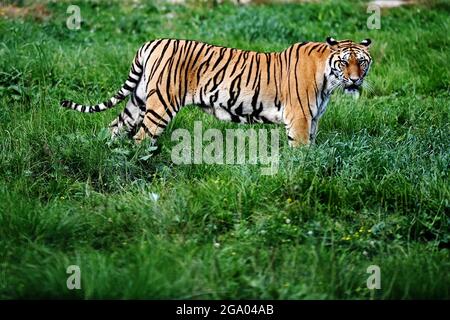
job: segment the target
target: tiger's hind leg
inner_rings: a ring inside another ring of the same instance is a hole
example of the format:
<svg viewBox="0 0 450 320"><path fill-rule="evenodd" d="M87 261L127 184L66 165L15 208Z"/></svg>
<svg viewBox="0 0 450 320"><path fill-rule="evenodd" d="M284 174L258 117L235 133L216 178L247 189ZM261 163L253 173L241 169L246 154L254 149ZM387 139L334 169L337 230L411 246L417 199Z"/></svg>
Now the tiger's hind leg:
<svg viewBox="0 0 450 320"><path fill-rule="evenodd" d="M174 107L161 96L157 91L153 91L147 100L146 107L142 122L138 131L134 137L133 137L137 144L139 143L147 137L150 137L153 145L161 134L175 116L179 109Z"/></svg>
<svg viewBox="0 0 450 320"><path fill-rule="evenodd" d="M119 115L119 116L110 123L109 128L110 129L112 138L117 137L121 132L123 128L128 134L132 136L136 133L136 129L142 121L143 115L145 111L145 106L142 102L141 105L136 98L132 96L127 103L125 108Z"/></svg>

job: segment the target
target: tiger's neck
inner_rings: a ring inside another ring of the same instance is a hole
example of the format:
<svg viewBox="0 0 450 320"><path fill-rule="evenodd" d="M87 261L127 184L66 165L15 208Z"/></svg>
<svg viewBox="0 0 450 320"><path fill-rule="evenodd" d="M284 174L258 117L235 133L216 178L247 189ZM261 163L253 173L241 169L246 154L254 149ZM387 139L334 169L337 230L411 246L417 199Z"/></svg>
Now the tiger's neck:
<svg viewBox="0 0 450 320"><path fill-rule="evenodd" d="M287 109L301 110L300 117L316 119L320 117L325 111L330 97L336 86L336 80L329 70L328 61L331 51L326 44L322 43L309 42L295 44L277 55L280 66L280 71L278 74L281 91L283 93L282 100Z"/></svg>

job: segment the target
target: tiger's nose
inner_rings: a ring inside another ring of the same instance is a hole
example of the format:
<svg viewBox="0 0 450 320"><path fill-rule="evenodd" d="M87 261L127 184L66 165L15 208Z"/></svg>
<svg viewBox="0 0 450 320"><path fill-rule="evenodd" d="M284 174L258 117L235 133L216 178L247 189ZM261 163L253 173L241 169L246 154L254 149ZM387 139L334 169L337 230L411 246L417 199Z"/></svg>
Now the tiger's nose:
<svg viewBox="0 0 450 320"><path fill-rule="evenodd" d="M350 77L351 82L354 84L356 84L359 80L359 78L357 77Z"/></svg>

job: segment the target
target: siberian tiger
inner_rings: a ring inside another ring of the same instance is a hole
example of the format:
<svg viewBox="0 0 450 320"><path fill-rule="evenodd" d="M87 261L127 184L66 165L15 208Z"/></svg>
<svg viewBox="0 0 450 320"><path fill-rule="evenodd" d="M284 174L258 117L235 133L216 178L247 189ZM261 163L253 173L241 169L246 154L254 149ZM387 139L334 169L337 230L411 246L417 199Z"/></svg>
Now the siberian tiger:
<svg viewBox="0 0 450 320"><path fill-rule="evenodd" d="M324 114L331 94L337 88L343 88L346 93L357 93L369 71L372 61L368 49L371 43L370 38L358 43L349 40L337 41L329 36L324 43L316 42L308 42L296 43L282 52L264 53L227 48L189 40L161 39L145 43L136 53L128 78L116 95L106 102L92 106L81 105L68 101L62 101L61 106L87 113L103 111L113 107L128 96L132 95L125 109L110 125L111 132L114 137L124 128L138 142L149 136L154 142L183 106L193 104L222 120L244 123L277 123L285 125L290 146L296 146L314 142L320 117Z"/></svg>

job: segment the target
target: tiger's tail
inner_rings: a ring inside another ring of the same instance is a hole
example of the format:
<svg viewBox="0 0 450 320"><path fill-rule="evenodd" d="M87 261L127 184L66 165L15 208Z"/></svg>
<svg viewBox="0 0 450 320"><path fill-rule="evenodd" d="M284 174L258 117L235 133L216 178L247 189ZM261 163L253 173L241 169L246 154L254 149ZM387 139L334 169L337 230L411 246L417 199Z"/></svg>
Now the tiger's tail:
<svg viewBox="0 0 450 320"><path fill-rule="evenodd" d="M130 69L129 73L128 78L117 93L107 101L102 103L90 106L88 105L83 105L67 100L62 100L60 103L61 107L72 109L81 112L88 113L99 112L107 110L115 106L127 97L131 93L133 92L140 80L143 72L142 59L141 53L142 51L142 46L136 54Z"/></svg>

